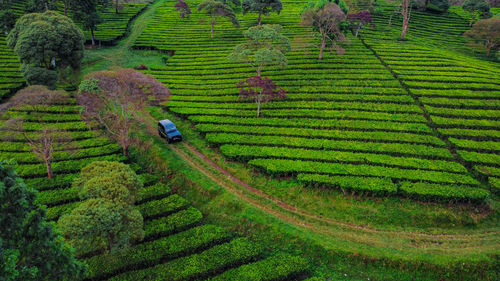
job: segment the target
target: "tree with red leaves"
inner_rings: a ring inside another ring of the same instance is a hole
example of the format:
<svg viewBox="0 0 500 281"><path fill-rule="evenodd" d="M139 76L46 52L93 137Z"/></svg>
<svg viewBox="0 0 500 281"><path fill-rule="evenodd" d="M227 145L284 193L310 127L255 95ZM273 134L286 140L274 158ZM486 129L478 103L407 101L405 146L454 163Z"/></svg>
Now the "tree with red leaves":
<svg viewBox="0 0 500 281"><path fill-rule="evenodd" d="M237 86L240 90L240 100L248 100L253 101L257 103L257 117L260 117L260 112L261 104L269 101L286 98L286 92L282 89L277 86L270 78L266 77L256 76L252 76L243 81L239 82Z"/></svg>
<svg viewBox="0 0 500 281"><path fill-rule="evenodd" d="M122 146L123 154L128 156L128 148L132 141L130 137L130 130L137 115L151 101L160 102L167 99L170 93L168 89L161 83L154 78L132 69L122 69L115 72L107 71L102 71L91 74L84 79L80 85L77 100L84 108L83 116L88 121L95 121L104 128L106 132L118 142Z"/></svg>
<svg viewBox="0 0 500 281"><path fill-rule="evenodd" d="M190 18L191 10L189 7L189 5L183 0L178 0L178 1L174 6L179 13L180 13L180 17L184 19L186 16L186 18Z"/></svg>
<svg viewBox="0 0 500 281"><path fill-rule="evenodd" d="M358 13L350 14L348 14L347 18L351 24L351 28L356 31L355 32L355 37L358 37L359 32L365 24L370 24L374 27L373 20L371 17L370 12L365 10Z"/></svg>

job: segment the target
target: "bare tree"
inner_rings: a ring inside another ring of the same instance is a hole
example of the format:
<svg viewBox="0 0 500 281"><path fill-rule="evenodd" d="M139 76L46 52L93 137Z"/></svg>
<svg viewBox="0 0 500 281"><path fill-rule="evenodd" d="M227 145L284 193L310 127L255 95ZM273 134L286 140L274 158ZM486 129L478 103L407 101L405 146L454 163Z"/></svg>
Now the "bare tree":
<svg viewBox="0 0 500 281"><path fill-rule="evenodd" d="M402 26L401 39L404 40L409 24L411 13L411 0L402 0L401 3L401 14L403 18Z"/></svg>
<svg viewBox="0 0 500 281"><path fill-rule="evenodd" d="M96 72L90 75L81 83L77 99L80 105L84 106L84 117L88 122L95 121L103 127L107 133L113 137L121 146L125 156L128 156L128 148L132 141L130 137L130 132L137 114L140 111L151 101L160 102L167 99L170 94L169 90L162 84L154 78L131 69L122 69L115 72L105 71Z"/></svg>
<svg viewBox="0 0 500 281"><path fill-rule="evenodd" d="M75 151L76 146L72 141L73 139L70 133L63 129L57 127L57 120L52 120L48 121L45 113L48 106L68 103L69 95L63 91L52 91L43 86L31 86L20 91L11 99L5 107L10 109L6 116L13 115L6 123L5 129L17 132L22 135L22 139L28 143L31 151L43 161L46 167L48 179L53 177L52 163L54 159L54 152L57 150L71 150ZM28 120L39 124L34 128L30 128L25 124ZM16 139L16 135L8 135L12 139ZM36 130L34 134L32 130Z"/></svg>

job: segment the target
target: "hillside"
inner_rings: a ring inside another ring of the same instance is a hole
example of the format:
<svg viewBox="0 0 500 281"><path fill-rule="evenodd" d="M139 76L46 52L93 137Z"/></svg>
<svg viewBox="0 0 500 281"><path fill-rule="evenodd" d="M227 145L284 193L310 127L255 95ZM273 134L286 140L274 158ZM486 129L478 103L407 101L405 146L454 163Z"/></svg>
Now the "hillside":
<svg viewBox="0 0 500 281"><path fill-rule="evenodd" d="M263 24L279 24L292 44L285 67L265 67L261 73L286 90L286 99L263 103L261 114L256 117L256 103L241 100L237 83L255 74L255 68L229 60L228 55L236 45L244 42L243 32L258 23L255 13L242 14L240 7L234 8L241 25L238 29L225 19L219 20L212 39L207 15L196 11L201 0L186 0L193 13L187 18L180 18L174 0L127 2L117 15L112 6L102 13L104 21L96 32L98 46L86 48L80 76L94 71L133 67L156 78L172 91L169 101L147 108L133 128L134 141L130 157L123 156L120 147L95 125L84 122L73 91L69 102L44 108L43 119L49 126L71 134L73 148L56 150L53 157L54 179L47 179L45 166L32 152L20 132L7 128L7 120L18 117L28 118L29 135L35 136L43 130L28 108L13 108L0 116L0 160L14 160L16 170L28 185L39 191L38 201L47 206L47 219L54 221L80 204L79 193L71 184L82 168L93 161L105 160L127 162L140 175L145 187L138 195L136 206L144 217L145 239L123 254L106 254L90 249L78 258L89 265L86 280L366 280L497 280L500 263L500 63L471 47L462 34L469 29L469 16L459 7L453 6L444 15L413 10L406 41L399 40L402 19L391 16L397 3L381 2L372 16L375 25L363 27L358 38L349 32L339 51L326 51L322 60L318 60L318 50L311 28L301 24L300 14L308 0L282 0L283 10L278 14L262 15ZM25 85L16 54L5 45L5 37L0 37L0 103L5 102ZM185 138L182 143L168 144L156 136L156 120L171 119ZM18 1L14 8L17 14L23 14L24 1ZM76 84L69 86L63 81L59 86L74 91ZM64 11L58 1L58 12Z"/></svg>

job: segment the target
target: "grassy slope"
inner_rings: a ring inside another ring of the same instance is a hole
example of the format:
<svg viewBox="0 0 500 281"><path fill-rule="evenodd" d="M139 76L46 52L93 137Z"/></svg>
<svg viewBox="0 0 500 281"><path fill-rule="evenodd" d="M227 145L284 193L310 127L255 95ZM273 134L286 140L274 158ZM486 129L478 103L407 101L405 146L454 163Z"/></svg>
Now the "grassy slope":
<svg viewBox="0 0 500 281"><path fill-rule="evenodd" d="M363 224L368 224L389 229L411 228L427 232L475 234L488 237L485 241L489 240L494 250L498 242L495 238L498 232L498 209L493 202L493 213L485 218L483 211L455 206L450 207L432 204L424 204L398 199L359 198L341 195L337 192L329 190L309 190L299 186L294 180L277 181L254 175L241 164L219 161L219 162L239 176L278 198L328 216ZM302 251L307 255L313 257L318 264L317 271L332 276L336 279L364 279L368 277L379 279L410 280L414 278L421 279L437 279L445 273L441 271L429 272L425 269L421 270L402 271L382 267L380 263L366 266L355 257L361 247L353 249L354 243L343 243L330 237L288 225L264 213L255 210L206 178L197 171L189 168L170 151L164 147L164 157L172 159L171 164L173 169L183 173L194 182L193 186L181 190L187 197L193 200L204 211L210 214L210 219L219 222L224 218L222 224L241 229L247 229L248 233L258 237L269 238L269 244L278 247L280 238L293 242L292 251ZM396 241L411 242L396 235L393 237L378 237L371 241L377 245L384 241L392 244ZM194 132L189 134L189 142L203 148L204 142ZM203 194L205 189L218 191L219 195L207 198ZM221 160L219 155L205 148L203 152ZM141 63L140 59L127 60L125 66ZM150 61L159 66L159 55ZM123 55L137 55L143 52L127 52ZM189 122L183 128L183 132L189 132ZM444 229L434 227L441 224L448 227ZM348 258L337 258L346 252ZM468 279L471 275L463 275L462 279ZM456 256L467 254L465 250ZM427 248L433 243L428 241ZM343 272L347 273L348 277L343 276ZM164 146L163 142L157 145ZM332 209L332 201L335 205Z"/></svg>

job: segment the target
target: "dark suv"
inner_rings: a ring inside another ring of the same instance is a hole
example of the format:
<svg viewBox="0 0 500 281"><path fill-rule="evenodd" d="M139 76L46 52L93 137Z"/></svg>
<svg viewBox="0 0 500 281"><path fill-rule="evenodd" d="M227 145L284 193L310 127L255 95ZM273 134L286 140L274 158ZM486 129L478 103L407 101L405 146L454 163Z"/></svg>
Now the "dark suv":
<svg viewBox="0 0 500 281"><path fill-rule="evenodd" d="M163 138L166 138L167 142L170 143L176 141L180 141L182 140L182 136L180 132L178 131L176 127L170 120L166 119L158 122L158 131L159 135Z"/></svg>

